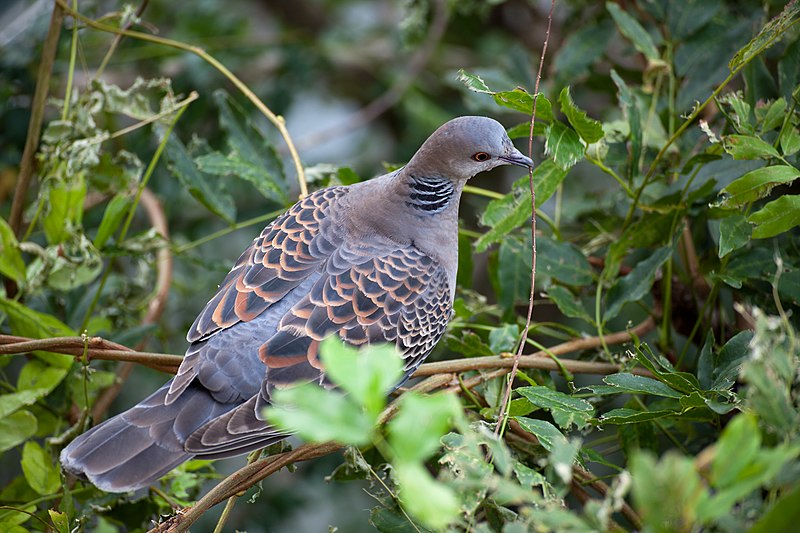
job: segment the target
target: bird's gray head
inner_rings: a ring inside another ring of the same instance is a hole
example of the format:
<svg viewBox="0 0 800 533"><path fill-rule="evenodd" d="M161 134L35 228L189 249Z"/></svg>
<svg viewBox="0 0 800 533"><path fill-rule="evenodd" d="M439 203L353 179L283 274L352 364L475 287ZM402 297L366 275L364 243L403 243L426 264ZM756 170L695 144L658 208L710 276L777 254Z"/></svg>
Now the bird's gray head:
<svg viewBox="0 0 800 533"><path fill-rule="evenodd" d="M413 173L429 176L441 176L455 181L466 180L481 172L487 171L501 165L511 164L526 167L532 167L532 160L516 149L501 124L493 119L477 116L464 116L449 121L436 130L425 142L409 162L406 168Z"/></svg>

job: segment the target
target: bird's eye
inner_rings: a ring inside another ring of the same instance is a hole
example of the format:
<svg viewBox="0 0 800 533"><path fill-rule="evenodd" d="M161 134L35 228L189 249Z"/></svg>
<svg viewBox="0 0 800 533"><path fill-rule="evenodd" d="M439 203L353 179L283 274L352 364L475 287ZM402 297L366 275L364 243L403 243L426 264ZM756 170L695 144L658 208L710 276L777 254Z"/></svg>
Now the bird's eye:
<svg viewBox="0 0 800 533"><path fill-rule="evenodd" d="M484 152L479 152L472 155L472 159L479 162L484 162L490 159L491 157L488 153Z"/></svg>

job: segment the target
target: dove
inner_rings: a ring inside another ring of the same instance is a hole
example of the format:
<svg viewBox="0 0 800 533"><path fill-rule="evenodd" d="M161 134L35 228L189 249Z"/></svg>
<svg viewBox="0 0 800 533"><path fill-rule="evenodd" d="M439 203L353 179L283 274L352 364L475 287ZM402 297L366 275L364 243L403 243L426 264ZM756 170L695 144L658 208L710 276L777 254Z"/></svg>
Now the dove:
<svg viewBox="0 0 800 533"><path fill-rule="evenodd" d="M404 359L405 380L420 365L442 337L452 312L458 262L458 208L463 186L474 175L507 164L532 168L532 161L514 147L501 123L487 117L463 116L443 124L423 144L404 167L379 177L347 186L333 186L312 192L267 226L243 252L187 333L188 349L175 377L140 403L81 434L62 450L60 458L64 471L89 481L106 492L123 492L145 488L190 458L217 459L248 453L288 437L270 425L262 414L274 389L302 382L325 383L318 352L321 340L334 335L354 347L378 342L395 344Z"/></svg>

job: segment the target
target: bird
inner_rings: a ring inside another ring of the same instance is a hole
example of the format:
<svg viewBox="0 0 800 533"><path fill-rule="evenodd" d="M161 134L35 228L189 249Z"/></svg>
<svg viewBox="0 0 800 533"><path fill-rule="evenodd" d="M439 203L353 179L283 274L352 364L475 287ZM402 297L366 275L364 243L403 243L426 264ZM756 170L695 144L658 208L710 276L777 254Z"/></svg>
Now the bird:
<svg viewBox="0 0 800 533"><path fill-rule="evenodd" d="M149 486L190 458L215 459L240 455L285 439L287 435L268 423L262 414L273 390L302 382L324 383L325 374L318 355L321 340L334 335L353 347L376 343L394 343L404 360L404 383L441 339L452 313L458 262L458 213L460 196L468 179L501 165L533 166L532 160L515 148L501 123L487 117L463 116L448 121L431 134L405 166L381 176L346 186L333 186L313 191L268 225L243 252L187 332L188 349L175 377L135 406L85 431L63 449L59 459L65 471L107 492L129 492Z"/></svg>

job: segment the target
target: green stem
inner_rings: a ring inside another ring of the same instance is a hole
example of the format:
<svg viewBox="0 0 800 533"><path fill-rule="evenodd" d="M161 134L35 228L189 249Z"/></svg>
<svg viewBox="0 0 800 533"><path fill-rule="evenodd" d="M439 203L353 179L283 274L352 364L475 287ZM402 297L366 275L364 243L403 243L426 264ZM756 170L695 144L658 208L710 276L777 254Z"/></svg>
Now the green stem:
<svg viewBox="0 0 800 533"><path fill-rule="evenodd" d="M208 235L196 240L173 248L174 253L179 254L187 251L206 243L229 234L238 230L261 223L272 220L284 212L286 210L282 208L280 209L242 221Z"/></svg>
<svg viewBox="0 0 800 533"><path fill-rule="evenodd" d="M147 185L165 148L168 139L178 121L188 106L182 106L175 114L155 152L139 184L135 198L130 208L125 222L116 240L118 245L123 242L131 225L134 215L144 189ZM80 331L84 331L100 299L103 290L114 264L113 256L109 261L105 269L93 299L88 308L80 327Z"/></svg>
<svg viewBox="0 0 800 533"><path fill-rule="evenodd" d="M68 74L65 91L64 104L61 117L62 121L66 121L68 117L70 108L76 60L78 35L78 23L73 19L73 24L70 49L70 56ZM73 9L77 11L78 7L78 0L73 0Z"/></svg>
<svg viewBox="0 0 800 533"><path fill-rule="evenodd" d="M587 160L599 168L605 173L609 175L614 178L623 189L630 198L634 197L634 192L631 190L629 185L612 169L606 166L601 160L593 158L587 155L586 158Z"/></svg>
<svg viewBox="0 0 800 533"><path fill-rule="evenodd" d="M502 199L505 195L497 192L482 188L468 185L463 186L463 193L473 194L490 198L495 199Z"/></svg>

